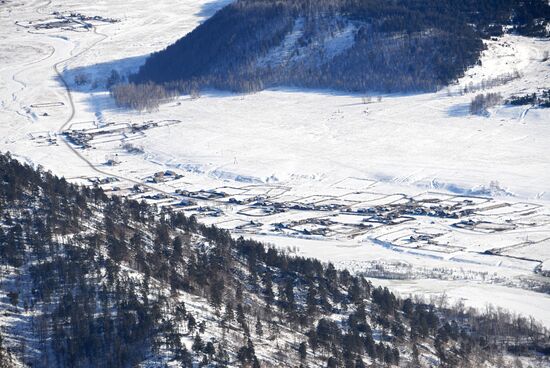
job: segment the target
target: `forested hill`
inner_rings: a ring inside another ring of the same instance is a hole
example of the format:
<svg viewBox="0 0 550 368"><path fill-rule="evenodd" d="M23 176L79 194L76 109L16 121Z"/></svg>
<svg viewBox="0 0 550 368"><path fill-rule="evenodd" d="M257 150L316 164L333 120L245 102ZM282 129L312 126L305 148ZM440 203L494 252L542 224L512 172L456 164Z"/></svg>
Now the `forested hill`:
<svg viewBox="0 0 550 368"><path fill-rule="evenodd" d="M550 8L547 0L327 0L320 1L302 0L236 0L183 38L159 52L152 54L131 81L135 83L153 82L175 87L180 91L204 87L212 87L237 91L252 91L279 85L330 88L353 91L430 91L445 85L461 76L467 68L477 63L484 46L481 39L500 35L506 30L524 35L547 37Z"/></svg>
<svg viewBox="0 0 550 368"><path fill-rule="evenodd" d="M488 367L518 367L519 358L538 367L548 365L549 333L532 321L493 310L479 316L462 308L437 308L420 300L399 299L387 289L375 288L363 278L313 260L290 256L254 241L232 238L226 231L198 224L194 218L117 196L108 197L100 188L77 187L64 180L22 164L5 155L0 157L0 367L263 367Z"/></svg>

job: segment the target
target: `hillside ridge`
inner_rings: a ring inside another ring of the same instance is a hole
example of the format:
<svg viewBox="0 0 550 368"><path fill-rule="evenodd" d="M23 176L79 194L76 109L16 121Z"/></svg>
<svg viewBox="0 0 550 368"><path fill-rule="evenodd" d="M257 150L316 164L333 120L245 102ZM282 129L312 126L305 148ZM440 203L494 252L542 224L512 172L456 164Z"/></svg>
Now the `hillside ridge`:
<svg viewBox="0 0 550 368"><path fill-rule="evenodd" d="M3 367L19 366L48 367L108 367L151 366L189 367L196 365L216 367L326 366L330 367L433 366L434 359L439 366L472 366L501 367L515 357L546 364L544 357L549 348L549 333L534 321L493 310L480 314L460 308L438 308L421 300L399 299L386 288L374 287L365 279L316 260L293 256L251 240L232 238L227 231L203 225L182 213L115 196L108 196L99 188L78 187L48 173L19 163L8 155L0 155L0 260L2 264L0 299L2 304L0 358Z"/></svg>
<svg viewBox="0 0 550 368"><path fill-rule="evenodd" d="M292 1L238 0L228 5L187 35L165 49L151 55L137 73L129 78L134 84L151 82L184 92L199 88L210 87L241 92L248 92L281 85L314 88L330 88L349 91L415 92L436 90L460 78L468 68L476 64L484 48L483 39L501 35L507 31L532 36L547 37L550 17L550 5L543 0L469 1L440 1L426 0L415 2L400 0L391 2L344 0L313 2L306 0Z"/></svg>

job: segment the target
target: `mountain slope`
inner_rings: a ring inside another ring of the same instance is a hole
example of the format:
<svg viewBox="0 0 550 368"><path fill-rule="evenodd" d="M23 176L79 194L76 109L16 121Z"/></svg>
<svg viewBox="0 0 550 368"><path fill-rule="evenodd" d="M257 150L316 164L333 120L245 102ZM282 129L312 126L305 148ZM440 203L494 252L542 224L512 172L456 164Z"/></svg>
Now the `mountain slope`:
<svg viewBox="0 0 550 368"><path fill-rule="evenodd" d="M2 265L0 299L3 311L0 321L3 343L0 347L0 363L10 367L12 359L4 359L6 350L24 365L36 367L149 367L233 366L252 367L310 366L348 367L379 366L470 366L503 367L513 354L524 355L527 361L538 351L538 367L549 364L542 354L548 354L549 333L533 322L495 310L482 315L458 309L438 309L421 301L399 300L388 289L374 288L364 279L311 259L291 257L257 242L233 238L225 231L201 225L191 218L139 202L106 196L101 189L72 186L62 179L20 164L8 156L0 156L0 260Z"/></svg>
<svg viewBox="0 0 550 368"><path fill-rule="evenodd" d="M442 1L428 0L419 1L337 0L327 2L293 1L238 0L224 8L196 29L164 50L153 54L131 79L135 83L154 82L184 90L206 86L239 91L251 91L279 85L332 88L356 91L374 90L391 91L427 91L436 89L460 77L466 69L476 63L484 46L481 38L502 34L506 25L525 35L548 36L547 24L550 19L550 7L545 0L465 1L446 0Z"/></svg>

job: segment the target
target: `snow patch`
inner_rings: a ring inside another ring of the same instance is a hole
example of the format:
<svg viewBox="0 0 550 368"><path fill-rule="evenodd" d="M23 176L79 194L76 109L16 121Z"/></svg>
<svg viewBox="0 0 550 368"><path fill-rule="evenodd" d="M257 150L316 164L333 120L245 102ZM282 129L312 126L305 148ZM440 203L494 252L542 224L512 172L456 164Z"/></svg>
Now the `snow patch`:
<svg viewBox="0 0 550 368"><path fill-rule="evenodd" d="M306 39L306 20L302 17L295 21L292 31L288 34L280 45L270 50L268 54L258 59L257 65L262 68L271 68L284 66L302 62L319 65L329 61L353 46L358 27L355 23L337 17L336 21L332 20L329 24L322 24L327 29L323 29L314 34L312 39Z"/></svg>

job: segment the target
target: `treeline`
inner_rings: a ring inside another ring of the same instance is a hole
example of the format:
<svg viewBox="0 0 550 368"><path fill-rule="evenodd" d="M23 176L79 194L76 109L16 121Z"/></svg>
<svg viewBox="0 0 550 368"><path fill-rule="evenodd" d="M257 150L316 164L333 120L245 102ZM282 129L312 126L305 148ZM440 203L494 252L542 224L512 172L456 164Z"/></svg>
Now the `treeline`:
<svg viewBox="0 0 550 368"><path fill-rule="evenodd" d="M469 110L471 114L481 115L482 114L486 114L488 109L497 105L501 103L503 99L500 93L488 93L484 94L479 94L474 97L470 103Z"/></svg>
<svg viewBox="0 0 550 368"><path fill-rule="evenodd" d="M508 83L514 80L521 78L523 76L517 71L513 71L515 72L502 74L497 76L481 80L481 82L475 83L471 82L463 86L460 91L461 94L465 94L488 89L507 84Z"/></svg>
<svg viewBox="0 0 550 368"><path fill-rule="evenodd" d="M543 90L540 94L534 93L521 96L513 96L509 98L505 103L516 106L526 105L530 105L537 106L544 108L550 108L550 89L548 90Z"/></svg>
<svg viewBox="0 0 550 368"><path fill-rule="evenodd" d="M232 238L227 231L201 224L182 213L115 196L107 196L100 188L78 187L39 169L21 164L7 155L0 155L0 259L4 272L0 291L12 306L8 313L25 316L20 323L4 325L11 336L20 336L18 341L8 341L10 347L26 363L34 367L128 367L140 365L163 366L168 363L182 367L209 366L221 367L300 366L357 367L408 366L481 366L506 367L500 360L503 355L546 356L549 345L548 332L535 322L498 311L490 311L479 315L460 308L445 309L411 299L399 299L386 288L375 288L366 279L317 260L291 256L256 241Z"/></svg>
<svg viewBox="0 0 550 368"><path fill-rule="evenodd" d="M144 84L124 83L114 84L110 89L110 93L118 107L128 108L141 111L144 110L150 111L158 108L160 103L168 101L175 98L177 95L176 91L167 89L163 86L149 82Z"/></svg>
<svg viewBox="0 0 550 368"><path fill-rule="evenodd" d="M459 78L465 70L476 63L484 47L482 38L501 35L505 25L524 35L547 35L547 25L550 20L550 6L546 0L488 0L484 1L424 0L420 1L336 0L313 2L309 0L290 1L240 0L228 5L186 36L167 48L151 55L137 73L129 78L134 83L153 82L183 92L194 86L200 88L211 87L242 92L256 91L278 85L324 88L333 88L350 91L378 90L387 92L408 91L433 91ZM334 56L316 51L316 45L349 26L355 29L352 45ZM284 52L291 55L288 62L261 65L258 61L276 47L293 31L298 33L296 43ZM298 22L304 25L301 30L294 29Z"/></svg>

